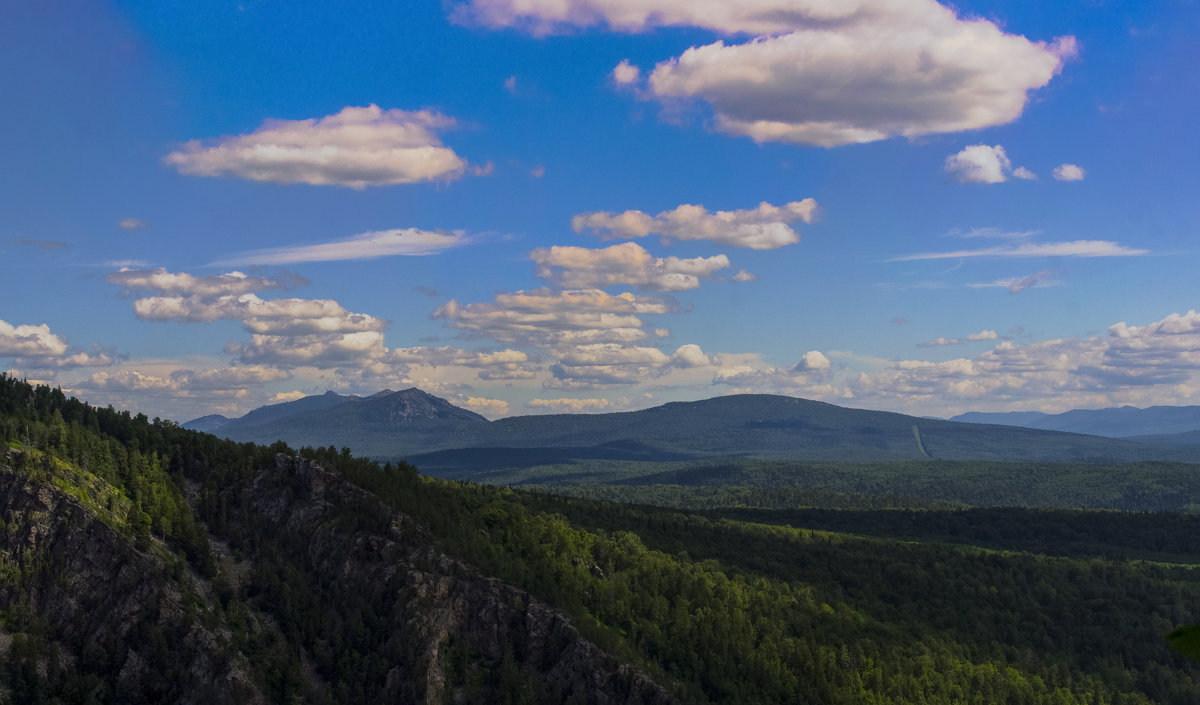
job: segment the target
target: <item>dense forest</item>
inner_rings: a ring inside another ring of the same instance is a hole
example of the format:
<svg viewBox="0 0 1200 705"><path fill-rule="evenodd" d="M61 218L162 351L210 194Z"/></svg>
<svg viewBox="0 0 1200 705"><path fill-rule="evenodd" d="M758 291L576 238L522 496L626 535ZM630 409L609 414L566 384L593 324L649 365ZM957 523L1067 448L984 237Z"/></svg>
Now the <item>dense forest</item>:
<svg viewBox="0 0 1200 705"><path fill-rule="evenodd" d="M859 468L876 485L740 485L703 496L669 484L619 485L621 503L425 477L407 463L378 464L343 449L235 443L140 415L88 406L55 390L0 376L0 437L5 447L0 562L0 677L9 703L127 702L130 653L162 684L138 696L152 702L196 701L196 649L210 649L217 665L245 674L246 684L219 694L228 702L248 701L251 690L268 702L371 703L388 693L403 702L599 703L598 695L553 677L549 659L571 639L569 630L552 632L556 646L535 648L522 636L535 611L492 605L490 614L507 614L501 625L474 625L431 655L415 642L423 602L398 607L386 596L402 553L411 571L433 571L451 558L514 587L508 602L538 600L555 608L589 641L666 689L664 698L700 703L907 703L1190 704L1200 692L1200 667L1171 651L1165 636L1178 626L1200 621L1200 521L1188 513L1050 509L1052 501L1003 501L1011 507L966 508L988 502L899 491L883 465ZM72 580L70 565L20 539L40 520L16 498L64 496L72 517L94 519L131 546L129 557L180 606L130 619L130 628L82 632L55 618L50 597ZM1109 473L1125 487L1142 477L1151 492L1173 496L1189 492L1179 463L1123 466ZM1004 464L938 465L940 476L1001 478ZM1051 483L1063 498L1104 494L1059 472ZM378 583L348 585L337 570L352 563L369 566ZM617 685L626 701L665 702L635 679ZM411 676L417 664L433 660L440 675L437 688ZM305 525L291 507L319 505L335 507ZM502 636L494 649L470 635L486 628ZM336 496L324 470L346 485ZM200 629L216 636L192 648Z"/></svg>

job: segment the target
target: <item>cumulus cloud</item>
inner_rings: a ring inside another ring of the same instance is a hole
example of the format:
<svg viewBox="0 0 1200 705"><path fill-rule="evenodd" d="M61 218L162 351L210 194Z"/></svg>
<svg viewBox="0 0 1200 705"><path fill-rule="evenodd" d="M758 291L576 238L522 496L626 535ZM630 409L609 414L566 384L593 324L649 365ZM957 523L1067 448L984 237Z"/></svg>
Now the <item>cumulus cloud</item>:
<svg viewBox="0 0 1200 705"><path fill-rule="evenodd" d="M117 224L119 228L127 232L131 232L148 229L150 225L147 221L136 218L122 218Z"/></svg>
<svg viewBox="0 0 1200 705"><path fill-rule="evenodd" d="M1020 166L1013 170L1012 175L1016 178L1024 180L1037 180L1038 176L1033 172L1024 166Z"/></svg>
<svg viewBox="0 0 1200 705"><path fill-rule="evenodd" d="M795 366L793 371L798 372L814 371L815 372L828 372L831 367L830 360L822 353L816 350L812 350L805 353L798 364Z"/></svg>
<svg viewBox="0 0 1200 705"><path fill-rule="evenodd" d="M310 396L304 392L297 390L287 392L281 392L276 394L270 399L270 403L274 404L295 401Z"/></svg>
<svg viewBox="0 0 1200 705"><path fill-rule="evenodd" d="M468 171L468 163L441 142L438 133L456 126L455 119L434 111L384 110L373 104L366 107L347 107L335 114L319 118L299 120L268 120L257 130L248 134L187 142L164 158L164 163L187 175L241 178L283 184L337 185L357 189L375 186L451 180Z"/></svg>
<svg viewBox="0 0 1200 705"><path fill-rule="evenodd" d="M1006 181L1011 169L1011 162L1001 145L989 146L980 144L967 146L961 151L946 158L944 166L945 171L961 183L1001 183Z"/></svg>
<svg viewBox="0 0 1200 705"><path fill-rule="evenodd" d="M732 281L737 282L748 282L757 281L758 277L754 274L743 269L741 269L732 276Z"/></svg>
<svg viewBox="0 0 1200 705"><path fill-rule="evenodd" d="M488 338L508 343L548 348L599 343L634 343L656 333L643 330L646 324L641 315L670 313L674 306L665 299L624 293L613 295L598 289L586 289L559 291L542 288L495 295L492 302L460 304L453 300L435 310L433 317L472 336Z"/></svg>
<svg viewBox="0 0 1200 705"><path fill-rule="evenodd" d="M857 398L875 403L914 406L935 404L945 409L959 399L973 406L1021 403L1027 408L1031 406L1062 410L1084 406L1105 406L1142 398L1152 404L1175 398L1179 390L1196 389L1200 374L1200 313L1189 311L1138 327L1121 322L1110 327L1107 336L1056 339L1021 345L1006 340L980 356L937 362L908 360L891 363L885 369L861 374L849 386Z"/></svg>
<svg viewBox="0 0 1200 705"><path fill-rule="evenodd" d="M1069 242L1027 243L969 250L960 250L944 252L925 252L893 258L889 261L905 261L951 259L974 257L1110 257L1139 256L1147 254L1148 250L1126 247L1111 241L1081 240Z"/></svg>
<svg viewBox="0 0 1200 705"><path fill-rule="evenodd" d="M797 221L812 223L816 216L818 203L811 198L778 206L763 202L755 209L709 212L701 205L685 204L653 216L639 210L631 210L620 213L593 212L576 215L571 221L575 232L592 231L603 239L634 239L657 233L665 242L670 241L710 240L722 244L759 250L773 249L798 242L801 236L788 224Z"/></svg>
<svg viewBox="0 0 1200 705"><path fill-rule="evenodd" d="M592 413L605 410L611 406L609 400L601 398L560 398L556 399L532 399L526 404L530 409L552 413Z"/></svg>
<svg viewBox="0 0 1200 705"><path fill-rule="evenodd" d="M378 258L388 256L423 256L435 254L465 244L467 238L461 231L429 231L412 228L368 232L325 243L253 250L215 262L213 266L226 266L251 264L276 265L310 262L337 261Z"/></svg>
<svg viewBox="0 0 1200 705"><path fill-rule="evenodd" d="M670 358L670 363L678 367L692 368L712 366L713 362L708 356L704 354L700 346L693 344L685 344L680 346Z"/></svg>
<svg viewBox="0 0 1200 705"><path fill-rule="evenodd" d="M1052 174L1054 179L1061 181L1079 181L1084 179L1086 175L1086 171L1077 165L1068 163L1064 163L1053 170Z"/></svg>
<svg viewBox="0 0 1200 705"><path fill-rule="evenodd" d="M684 259L674 257L656 258L636 243L628 242L597 250L570 246L556 246L532 250L530 257L536 264L535 275L561 286L572 288L586 288L631 285L643 290L656 291L679 291L699 287L701 277L711 278L715 272L731 266L725 255Z"/></svg>
<svg viewBox="0 0 1200 705"><path fill-rule="evenodd" d="M640 68L630 64L627 59L623 59L611 72L611 76L614 82L620 86L625 86L634 84L639 80L641 73Z"/></svg>
<svg viewBox="0 0 1200 705"><path fill-rule="evenodd" d="M0 358L11 358L19 366L42 370L113 365L114 358L111 352L96 348L90 352L67 344L65 340L51 331L47 324L34 325L22 324L17 326L0 319Z"/></svg>

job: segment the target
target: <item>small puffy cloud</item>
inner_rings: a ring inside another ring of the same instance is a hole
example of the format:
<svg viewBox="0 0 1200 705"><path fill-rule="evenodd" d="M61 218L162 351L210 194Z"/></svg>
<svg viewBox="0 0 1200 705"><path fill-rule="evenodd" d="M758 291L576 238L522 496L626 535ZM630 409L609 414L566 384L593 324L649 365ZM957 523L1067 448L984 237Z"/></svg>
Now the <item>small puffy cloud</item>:
<svg viewBox="0 0 1200 705"><path fill-rule="evenodd" d="M1033 172L1024 166L1020 166L1013 170L1012 175L1013 177L1024 180L1037 180L1038 176Z"/></svg>
<svg viewBox="0 0 1200 705"><path fill-rule="evenodd" d="M468 170L468 163L440 141L438 132L455 127L455 119L433 111L384 110L373 104L366 107L347 107L335 114L319 118L299 120L269 120L253 133L204 141L192 140L166 156L163 161L183 174L240 178L283 184L339 185L355 189L376 186L456 179Z"/></svg>
<svg viewBox="0 0 1200 705"><path fill-rule="evenodd" d="M248 343L231 341L224 350L241 364L263 365L284 368L309 366L319 368L359 365L384 358L387 353L382 333L375 331L359 331L301 335L252 335Z"/></svg>
<svg viewBox="0 0 1200 705"><path fill-rule="evenodd" d="M517 90L517 77L514 75L510 76L504 80L504 86L506 90L510 93L515 94Z"/></svg>
<svg viewBox="0 0 1200 705"><path fill-rule="evenodd" d="M1148 250L1126 247L1110 241L1081 240L1069 242L1026 243L978 249L920 253L893 258L889 261L907 261L968 258L973 257L996 257L1000 258L1025 257L1118 257L1148 255Z"/></svg>
<svg viewBox="0 0 1200 705"><path fill-rule="evenodd" d="M545 175L546 170L544 165L538 165L530 170L531 177L532 176L539 179Z"/></svg>
<svg viewBox="0 0 1200 705"><path fill-rule="evenodd" d="M1084 179L1086 175L1086 171L1077 165L1068 163L1064 163L1053 170L1052 174L1054 179L1061 181L1079 181Z"/></svg>
<svg viewBox="0 0 1200 705"><path fill-rule="evenodd" d="M606 343L632 343L649 337L642 315L670 313L674 307L668 300L625 293L613 295L598 289L555 291L543 288L495 295L493 302L460 304L453 300L438 308L432 316L470 335L514 344L553 347Z"/></svg>
<svg viewBox="0 0 1200 705"><path fill-rule="evenodd" d="M561 353L557 363L549 368L555 380L546 383L546 387L555 388L576 389L593 388L615 385L630 385L659 372L671 363L671 358L657 348L638 346L628 346L617 343L600 343L577 346Z"/></svg>
<svg viewBox="0 0 1200 705"><path fill-rule="evenodd" d="M619 86L626 86L637 83L640 78L641 74L640 68L630 64L627 59L623 59L611 72L612 80Z"/></svg>
<svg viewBox="0 0 1200 705"><path fill-rule="evenodd" d="M966 337L968 341L988 341L997 339L998 335L996 331L992 330L984 330L977 333L970 334Z"/></svg>
<svg viewBox="0 0 1200 705"><path fill-rule="evenodd" d="M678 367L691 368L711 366L713 363L711 359L703 353L702 349L697 344L684 344L677 349L670 359L671 363Z"/></svg>
<svg viewBox="0 0 1200 705"><path fill-rule="evenodd" d="M674 257L656 258L636 243L628 242L597 250L570 246L556 246L532 250L530 257L537 265L535 275L561 286L575 288L583 288L631 285L643 290L656 291L680 291L699 287L701 277L711 278L715 272L731 266L725 255L684 259Z"/></svg>
<svg viewBox="0 0 1200 705"><path fill-rule="evenodd" d="M215 262L213 266L224 266L254 264L263 265L277 265L309 262L340 261L376 258L390 256L427 256L465 244L467 240L463 232L429 231L412 228L367 232L350 237L325 243L253 250Z"/></svg>
<svg viewBox="0 0 1200 705"><path fill-rule="evenodd" d="M117 222L118 227L126 232L133 232L141 230L149 229L150 225L147 221L136 218L123 218Z"/></svg>
<svg viewBox="0 0 1200 705"><path fill-rule="evenodd" d="M804 354L799 363L795 366L794 371L799 372L813 371L816 372L828 372L831 367L830 360L822 353L816 350L812 350Z"/></svg>
<svg viewBox="0 0 1200 705"><path fill-rule="evenodd" d="M743 269L741 269L733 275L732 280L736 282L748 282L757 281L758 277L754 274Z"/></svg>
<svg viewBox="0 0 1200 705"><path fill-rule="evenodd" d="M664 241L710 240L717 243L760 250L772 249L799 242L800 235L788 224L797 221L812 223L816 216L817 204L811 197L777 207L763 201L756 209L708 212L703 206L686 204L653 216L639 210L631 210L620 213L600 212L585 213L574 216L571 227L577 232L592 230L603 239L634 239L657 233Z"/></svg>
<svg viewBox="0 0 1200 705"><path fill-rule="evenodd" d="M961 151L946 158L944 166L945 171L961 183L1001 183L1006 181L1011 168L1011 162L1007 156L1003 147L999 145L990 146L980 144L966 147Z"/></svg>
<svg viewBox="0 0 1200 705"><path fill-rule="evenodd" d="M532 399L526 404L531 410L549 413L593 413L605 410L611 406L609 400L601 398L561 398L557 399Z"/></svg>

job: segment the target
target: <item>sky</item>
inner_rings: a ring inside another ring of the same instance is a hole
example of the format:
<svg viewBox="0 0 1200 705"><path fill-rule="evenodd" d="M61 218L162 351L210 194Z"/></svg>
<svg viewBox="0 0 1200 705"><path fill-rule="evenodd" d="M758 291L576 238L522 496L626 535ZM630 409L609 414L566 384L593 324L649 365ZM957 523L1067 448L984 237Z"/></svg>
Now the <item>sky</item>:
<svg viewBox="0 0 1200 705"><path fill-rule="evenodd" d="M856 407L944 417L963 412L1200 404L1200 138L1200 7L1190 1L876 0L470 0L334 3L306 0L181 2L51 0L0 7L0 370L103 404L182 421L215 412L227 416L329 390L363 395L415 386L491 418L540 413L621 411L737 393L779 393Z"/></svg>

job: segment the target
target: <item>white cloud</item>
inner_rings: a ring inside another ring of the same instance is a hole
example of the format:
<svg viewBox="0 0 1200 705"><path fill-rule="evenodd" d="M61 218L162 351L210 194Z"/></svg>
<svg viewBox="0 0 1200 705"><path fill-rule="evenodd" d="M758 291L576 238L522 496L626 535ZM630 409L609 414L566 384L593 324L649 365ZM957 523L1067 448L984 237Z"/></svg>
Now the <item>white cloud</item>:
<svg viewBox="0 0 1200 705"><path fill-rule="evenodd" d="M679 291L699 287L701 277L711 278L715 272L731 266L725 255L684 259L674 257L656 258L636 243L628 242L597 250L570 246L555 246L533 250L529 256L537 265L535 275L558 285L571 288L586 288L631 285L643 290L658 291Z"/></svg>
<svg viewBox="0 0 1200 705"><path fill-rule="evenodd" d="M603 239L634 239L657 233L665 241L709 240L722 244L761 250L772 249L799 242L800 236L789 224L796 221L811 223L816 218L817 204L811 197L778 207L764 202L754 209L708 212L703 206L686 204L653 216L639 210L631 210L620 213L593 212L576 215L572 220L572 227L577 232L588 230L594 231Z"/></svg>
<svg viewBox="0 0 1200 705"><path fill-rule="evenodd" d="M1006 181L1011 168L1011 162L1001 145L989 146L980 144L968 146L961 151L946 158L944 166L945 171L953 176L961 183L1001 183Z"/></svg>
<svg viewBox="0 0 1200 705"><path fill-rule="evenodd" d="M1200 382L1200 313L1189 310L1140 327L1121 322L1110 327L1107 336L1057 339L1021 345L1005 341L975 358L933 362L909 360L892 363L885 369L861 374L849 384L857 399L879 405L918 408L953 408L957 402L976 408L1015 406L1060 411L1072 408L1108 406L1139 401L1144 405L1186 402L1179 395L1194 394Z"/></svg>
<svg viewBox="0 0 1200 705"><path fill-rule="evenodd" d="M969 342L988 341L994 340L998 338L998 334L993 330L984 330L977 333L969 334L965 339L961 338L951 338L939 337L929 342L917 344L923 348L959 345Z"/></svg>
<svg viewBox="0 0 1200 705"><path fill-rule="evenodd" d="M711 366L713 363L709 357L703 353L702 349L697 344L685 344L680 346L670 358L670 362L678 367L689 368L694 368Z"/></svg>
<svg viewBox="0 0 1200 705"><path fill-rule="evenodd" d="M434 367L457 366L477 369L479 378L487 381L529 379L535 376L529 357L525 352L508 349L493 352L465 350L447 346L433 348L421 346L420 347L396 348L390 351L388 360L408 365L418 365Z"/></svg>
<svg viewBox="0 0 1200 705"><path fill-rule="evenodd" d="M732 276L732 281L739 282L748 282L757 281L758 277L754 274L743 269L741 269Z"/></svg>
<svg viewBox="0 0 1200 705"><path fill-rule="evenodd" d="M893 258L889 261L904 261L950 259L974 257L1105 257L1138 256L1148 254L1147 250L1126 247L1110 241L1081 240L1070 242L1028 243L971 250L961 250L945 252L927 252Z"/></svg>
<svg viewBox="0 0 1200 705"><path fill-rule="evenodd" d="M112 353L96 348L91 353L70 345L57 334L52 333L47 324L33 325L14 325L0 319L0 358L12 358L18 366L41 370L106 366L113 364L114 360Z"/></svg>
<svg viewBox="0 0 1200 705"><path fill-rule="evenodd" d="M1086 171L1077 165L1068 163L1064 163L1054 169L1052 174L1054 179L1061 181L1079 181L1084 179L1086 175Z"/></svg>
<svg viewBox="0 0 1200 705"><path fill-rule="evenodd" d="M511 94L515 94L517 90L517 78L514 74L505 79L504 84L505 89Z"/></svg>
<svg viewBox="0 0 1200 705"><path fill-rule="evenodd" d="M649 337L642 315L670 313L674 308L667 300L628 293L612 295L598 289L555 291L541 289L497 294L492 302L460 304L453 300L438 308L433 316L466 333L508 343L546 348L603 343L633 343Z"/></svg>
<svg viewBox="0 0 1200 705"><path fill-rule="evenodd" d="M132 232L147 229L151 226L147 221L136 218L125 218L120 220L119 220L117 224L119 228L127 232Z"/></svg>
<svg viewBox="0 0 1200 705"><path fill-rule="evenodd" d="M375 258L389 256L423 256L435 254L465 244L467 240L463 233L458 231L429 231L412 228L367 232L346 238L325 243L262 249L245 252L214 263L213 266L244 265L248 264L277 265L307 262L340 261Z"/></svg>
<svg viewBox="0 0 1200 705"><path fill-rule="evenodd" d="M1012 175L1016 178L1024 180L1037 180L1038 176L1033 172L1024 166L1020 166L1013 170Z"/></svg>
<svg viewBox="0 0 1200 705"><path fill-rule="evenodd" d="M128 293L139 290L150 290L162 295L174 294L188 296L216 297L221 296L234 296L254 291L281 289L308 283L301 278L273 279L261 277L252 277L237 271L216 275L198 277L185 273L172 273L164 268L148 269L132 269L125 267L106 276L106 281L121 287Z"/></svg>
<svg viewBox="0 0 1200 705"><path fill-rule="evenodd" d="M805 353L793 371L798 372L812 371L817 372L826 372L830 370L831 366L830 360L822 353L816 350L812 350Z"/></svg>
<svg viewBox="0 0 1200 705"><path fill-rule="evenodd" d="M605 410L611 406L609 400L601 398L561 398L557 399L531 399L526 406L536 411L543 411L549 413L592 413Z"/></svg>
<svg viewBox="0 0 1200 705"><path fill-rule="evenodd" d="M481 397L468 397L464 398L460 397L454 401L459 406L473 411L491 419L509 415L509 403L506 401Z"/></svg>
<svg viewBox="0 0 1200 705"><path fill-rule="evenodd" d="M227 136L208 141L192 140L164 157L165 164L189 175L231 177L285 184L339 185L357 189L374 186L451 180L467 172L468 163L440 141L436 133L456 126L454 119L433 111L384 110L372 104L366 107L347 107L335 114L319 118L300 120L268 120L255 132L237 136Z"/></svg>
<svg viewBox="0 0 1200 705"><path fill-rule="evenodd" d="M535 178L541 179L545 175L546 169L544 165L538 165L530 170L530 174Z"/></svg>
<svg viewBox="0 0 1200 705"><path fill-rule="evenodd" d="M627 86L636 83L640 78L641 72L639 67L630 64L627 59L623 59L611 72L611 76L614 82L619 86Z"/></svg>

